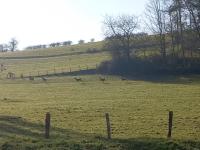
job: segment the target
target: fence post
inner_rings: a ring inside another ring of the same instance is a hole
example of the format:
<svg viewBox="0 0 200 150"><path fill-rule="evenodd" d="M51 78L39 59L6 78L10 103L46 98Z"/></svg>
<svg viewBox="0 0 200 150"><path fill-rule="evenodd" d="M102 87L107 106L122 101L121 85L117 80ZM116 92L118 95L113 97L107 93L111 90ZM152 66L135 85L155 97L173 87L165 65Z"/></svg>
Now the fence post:
<svg viewBox="0 0 200 150"><path fill-rule="evenodd" d="M39 75L39 70L38 72L38 77Z"/></svg>
<svg viewBox="0 0 200 150"><path fill-rule="evenodd" d="M62 74L63 72L63 67L62 69Z"/></svg>
<svg viewBox="0 0 200 150"><path fill-rule="evenodd" d="M87 69L88 71L88 66L86 64Z"/></svg>
<svg viewBox="0 0 200 150"><path fill-rule="evenodd" d="M45 138L48 139L49 138L50 124L50 113L48 113L50 112L46 113L45 126L46 130L45 131Z"/></svg>
<svg viewBox="0 0 200 150"><path fill-rule="evenodd" d="M24 77L22 72L21 77L22 79Z"/></svg>
<svg viewBox="0 0 200 150"><path fill-rule="evenodd" d="M56 71L54 67L54 74L56 74Z"/></svg>
<svg viewBox="0 0 200 150"><path fill-rule="evenodd" d="M46 70L46 74L48 74L48 70Z"/></svg>
<svg viewBox="0 0 200 150"><path fill-rule="evenodd" d="M105 116L106 116L107 129L107 133L108 139L111 139L110 127L109 116L106 112Z"/></svg>
<svg viewBox="0 0 200 150"><path fill-rule="evenodd" d="M70 68L70 73L71 71L71 66Z"/></svg>
<svg viewBox="0 0 200 150"><path fill-rule="evenodd" d="M169 111L169 129L167 137L171 137L172 123L173 115L173 111Z"/></svg>
<svg viewBox="0 0 200 150"><path fill-rule="evenodd" d="M81 69L79 64L79 66L79 72Z"/></svg>

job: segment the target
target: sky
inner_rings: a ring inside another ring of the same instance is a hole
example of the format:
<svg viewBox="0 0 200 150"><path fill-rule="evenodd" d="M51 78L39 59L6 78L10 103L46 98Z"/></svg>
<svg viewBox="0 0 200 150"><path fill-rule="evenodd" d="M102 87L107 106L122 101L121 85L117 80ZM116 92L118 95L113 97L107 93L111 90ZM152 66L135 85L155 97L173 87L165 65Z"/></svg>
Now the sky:
<svg viewBox="0 0 200 150"><path fill-rule="evenodd" d="M35 45L44 44L49 44L55 42L61 42L70 40L75 44L81 39L85 41L85 42L89 42L92 37L97 41L101 41L103 38L101 32L102 22L105 15L112 15L114 16L123 13L127 13L137 15L142 15L145 9L145 3L149 0L0 0L0 44L7 43L9 42L11 38L15 37L19 42L18 48L21 50L26 47Z"/></svg>

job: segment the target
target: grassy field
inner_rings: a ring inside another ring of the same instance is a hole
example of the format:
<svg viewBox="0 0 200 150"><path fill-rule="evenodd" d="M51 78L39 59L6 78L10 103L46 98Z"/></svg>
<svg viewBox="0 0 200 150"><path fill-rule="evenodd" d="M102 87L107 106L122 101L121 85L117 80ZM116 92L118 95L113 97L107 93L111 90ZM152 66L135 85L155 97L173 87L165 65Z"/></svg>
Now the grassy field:
<svg viewBox="0 0 200 150"><path fill-rule="evenodd" d="M107 52L88 54L90 53L76 54L71 52L71 48L67 47L62 47L55 49L35 50L0 54L0 57L17 57L40 56L45 56L61 54L69 53L71 55L41 58L17 59L2 59L0 63L4 65L5 70L1 73L0 88L0 145L2 149L114 149L186 149L190 150L200 148L200 76L152 77L129 77L127 81L121 81L120 76L99 75L90 70L86 71L82 74L83 71L79 71L79 65L82 65L81 69L85 70L85 65L88 65L88 69L94 69L101 61L110 59ZM51 126L50 139L44 139L45 127L45 113L51 112ZM167 139L168 127L168 118L169 110L174 112L173 122L172 139ZM111 126L111 140L107 140L106 135L106 128L105 113L109 113ZM31 81L27 78L18 78L22 72L28 77L30 73L34 76L36 76L35 81ZM7 72L12 72L16 74L16 79L6 79ZM47 78L47 84L37 75L38 71ZM84 44L83 46L89 48L95 47L99 49L98 45L89 43L90 45ZM84 82L75 82L75 77L81 78ZM81 52L81 47L74 46L77 52ZM107 80L103 83L99 81L100 76ZM72 74L68 73L70 66ZM48 75L46 75L46 70L49 70ZM84 53L87 48L83 48ZM56 70L56 75L54 72L54 67Z"/></svg>

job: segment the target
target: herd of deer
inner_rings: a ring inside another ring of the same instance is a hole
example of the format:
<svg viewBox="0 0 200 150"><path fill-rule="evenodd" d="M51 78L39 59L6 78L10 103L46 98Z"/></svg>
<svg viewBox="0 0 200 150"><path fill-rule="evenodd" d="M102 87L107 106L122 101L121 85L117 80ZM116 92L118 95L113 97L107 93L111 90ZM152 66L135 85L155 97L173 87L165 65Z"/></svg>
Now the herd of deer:
<svg viewBox="0 0 200 150"><path fill-rule="evenodd" d="M81 78L76 78L75 76L75 80L78 82L81 82L79 81L83 82ZM101 78L100 76L99 80L100 78L100 81L104 82L106 79L105 78ZM122 81L126 81L128 79L124 78L121 78Z"/></svg>
<svg viewBox="0 0 200 150"><path fill-rule="evenodd" d="M75 76L75 80L78 82L83 82L81 78L76 78ZM28 77L30 81L34 81L34 77L32 76L30 76ZM47 79L42 76L41 75L42 80L46 82L47 82ZM100 78L102 77L99 78L101 82L103 82L107 79L103 78ZM122 81L126 81L128 79L125 78L121 78ZM21 78L23 78L24 77L22 73ZM10 74L11 74L11 73L10 72Z"/></svg>
<svg viewBox="0 0 200 150"><path fill-rule="evenodd" d="M34 77L30 76L29 79L30 81L34 81ZM48 80L46 79L45 79L42 75L42 80L46 82ZM24 75L20 76L23 77L23 76Z"/></svg>
<svg viewBox="0 0 200 150"><path fill-rule="evenodd" d="M75 76L75 80L78 82L83 82L81 78L76 78ZM34 77L30 76L29 79L30 81L34 81ZM106 79L105 78L101 78L100 76L99 80L100 78L100 81L104 82ZM42 75L42 80L46 82L48 80L46 79L45 79ZM124 78L121 78L122 81L126 81L128 79Z"/></svg>

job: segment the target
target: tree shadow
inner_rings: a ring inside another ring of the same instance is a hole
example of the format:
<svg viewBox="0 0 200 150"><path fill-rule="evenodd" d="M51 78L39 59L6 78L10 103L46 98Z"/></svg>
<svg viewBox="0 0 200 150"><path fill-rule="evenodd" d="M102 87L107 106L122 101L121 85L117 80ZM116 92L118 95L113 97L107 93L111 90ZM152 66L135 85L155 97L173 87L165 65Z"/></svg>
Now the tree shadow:
<svg viewBox="0 0 200 150"><path fill-rule="evenodd" d="M105 139L102 139L102 141L105 141L109 143L116 143L114 144L117 150L118 149L126 149L151 150L173 150L177 149L182 150L192 149L196 149L198 150L200 147L200 141L184 140L175 139L171 138L156 138L148 137L150 138L145 137L141 137L141 138L122 139L118 138L109 140Z"/></svg>
<svg viewBox="0 0 200 150"><path fill-rule="evenodd" d="M118 76L120 81L122 77L123 78L127 80L122 82L126 82L128 85L128 81L143 81L155 83L174 84L200 84L200 75L197 74L197 75L190 74L184 75L179 74L179 75L142 75L126 75L108 74L102 74L100 75L107 76ZM47 77L64 76L79 76L101 74L95 69L89 69L87 70L82 70L69 72L57 73L48 74L44 75L34 76L35 77L42 77L40 76ZM29 77L25 77L23 78L27 78Z"/></svg>
<svg viewBox="0 0 200 150"><path fill-rule="evenodd" d="M172 75L174 76L170 75L154 75L150 76L152 75L147 76L143 75L145 76L126 76L128 80L144 81L148 82L157 83L172 84L172 83L175 84L200 84L200 75Z"/></svg>
<svg viewBox="0 0 200 150"><path fill-rule="evenodd" d="M49 147L53 148L57 148L57 147L65 149L65 148L76 149L128 149L157 150L167 150L171 149L172 150L177 149L182 150L200 148L200 141L184 140L165 138L140 137L138 138L125 139L117 138L108 140L107 138L99 134L92 134L80 133L68 130L69 129L64 129L51 126L50 129L51 130L50 135L50 140L34 145L34 142L38 142L45 138L45 128L44 124L40 124L34 123L27 121L20 117L16 116L5 116L1 115L0 118L0 137L4 139L9 139L7 140L13 139L14 135L24 136L28 139L23 139L23 143L16 145L17 143L7 142L2 145L3 148L7 149L11 148L16 149L20 149L19 146L26 146L26 149L39 149L35 146L43 147L48 149ZM31 143L27 144L29 136L37 140L31 140Z"/></svg>
<svg viewBox="0 0 200 150"><path fill-rule="evenodd" d="M5 116L1 115L0 118L0 137L9 137L9 134L25 136L37 138L44 138L45 136L45 124L39 124L27 121L21 117L15 116ZM74 136L86 137L90 135L88 134L81 134L77 132L76 132L66 129L59 128L52 126L50 128L50 139L64 138L66 138L73 135Z"/></svg>

